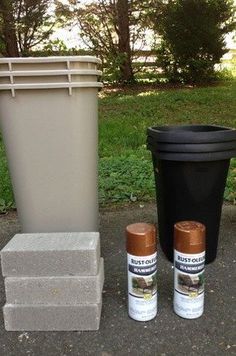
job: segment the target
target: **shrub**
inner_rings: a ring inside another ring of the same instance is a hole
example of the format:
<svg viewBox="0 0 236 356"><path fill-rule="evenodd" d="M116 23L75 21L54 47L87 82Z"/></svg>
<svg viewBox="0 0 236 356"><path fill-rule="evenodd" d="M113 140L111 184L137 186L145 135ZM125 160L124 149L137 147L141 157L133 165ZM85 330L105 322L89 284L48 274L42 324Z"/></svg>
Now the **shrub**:
<svg viewBox="0 0 236 356"><path fill-rule="evenodd" d="M157 31L160 33L162 40L160 46L157 51L158 55L158 64L164 71L170 81L178 81L186 83L193 83L206 82L215 78L215 64L219 63L223 55L227 52L225 39L225 35L235 29L234 13L235 9L233 0L171 0L167 1L163 0L160 14L155 17Z"/></svg>

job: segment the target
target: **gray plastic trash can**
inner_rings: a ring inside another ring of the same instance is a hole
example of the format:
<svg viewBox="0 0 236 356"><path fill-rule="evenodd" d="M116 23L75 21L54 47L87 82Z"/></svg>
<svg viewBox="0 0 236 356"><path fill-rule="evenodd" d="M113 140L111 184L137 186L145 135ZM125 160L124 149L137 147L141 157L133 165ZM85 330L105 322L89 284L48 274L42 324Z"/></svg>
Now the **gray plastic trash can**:
<svg viewBox="0 0 236 356"><path fill-rule="evenodd" d="M7 155L16 204L23 232L35 232L98 231L98 225L97 153L98 135L97 122L97 93L102 84L96 80L102 73L96 68L100 62L97 58L89 56L75 56L73 57L15 58L0 58L0 123Z"/></svg>

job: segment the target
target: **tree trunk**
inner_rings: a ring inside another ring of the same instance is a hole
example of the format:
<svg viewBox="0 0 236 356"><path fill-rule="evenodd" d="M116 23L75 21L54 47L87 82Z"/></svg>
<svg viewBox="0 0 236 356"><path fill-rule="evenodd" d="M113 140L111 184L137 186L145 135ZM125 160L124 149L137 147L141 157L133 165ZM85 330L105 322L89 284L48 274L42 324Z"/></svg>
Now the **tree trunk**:
<svg viewBox="0 0 236 356"><path fill-rule="evenodd" d="M132 82L134 79L131 60L130 35L129 24L129 11L128 0L117 0L117 11L118 33L118 43L119 53L121 57L120 71L121 73L121 82L124 83Z"/></svg>
<svg viewBox="0 0 236 356"><path fill-rule="evenodd" d="M0 14L2 15L3 37L5 48L6 56L11 57L19 57L19 52L17 44L17 40L15 27L15 23L13 14L13 10L12 1L10 0L0 0Z"/></svg>

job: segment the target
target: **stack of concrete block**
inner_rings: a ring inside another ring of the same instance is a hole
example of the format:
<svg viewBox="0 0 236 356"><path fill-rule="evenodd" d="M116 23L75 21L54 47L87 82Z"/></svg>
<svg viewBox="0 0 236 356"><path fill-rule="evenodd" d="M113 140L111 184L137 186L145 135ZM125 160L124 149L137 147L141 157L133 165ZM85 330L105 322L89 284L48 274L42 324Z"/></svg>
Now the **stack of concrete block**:
<svg viewBox="0 0 236 356"><path fill-rule="evenodd" d="M104 267L103 260L100 256L100 242L99 233L61 233L17 234L1 251L2 272L5 279L6 302L3 311L6 330L13 331L23 330L28 331L44 331L55 330L59 331L74 330L95 330L99 328L102 304L102 291L104 280Z"/></svg>

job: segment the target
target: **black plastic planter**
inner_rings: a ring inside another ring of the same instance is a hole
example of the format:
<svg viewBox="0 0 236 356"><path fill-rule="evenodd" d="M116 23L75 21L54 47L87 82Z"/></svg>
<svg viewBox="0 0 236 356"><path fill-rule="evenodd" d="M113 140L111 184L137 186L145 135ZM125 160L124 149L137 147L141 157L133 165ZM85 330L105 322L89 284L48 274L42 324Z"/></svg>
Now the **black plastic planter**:
<svg viewBox="0 0 236 356"><path fill-rule="evenodd" d="M210 263L216 258L218 241L218 237L223 197L230 160L231 157L236 157L236 130L218 126L196 125L190 125L186 126L168 126L147 128L147 147L152 153L156 186L158 214L159 235L161 248L169 260L173 262L173 226L177 221L186 220L196 220L206 225L206 263Z"/></svg>

